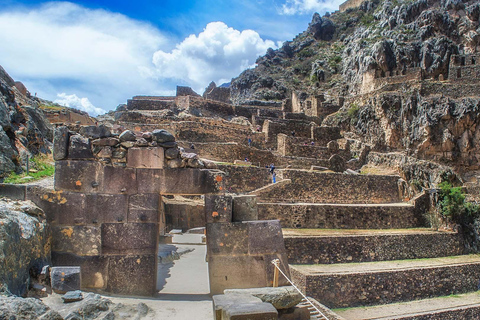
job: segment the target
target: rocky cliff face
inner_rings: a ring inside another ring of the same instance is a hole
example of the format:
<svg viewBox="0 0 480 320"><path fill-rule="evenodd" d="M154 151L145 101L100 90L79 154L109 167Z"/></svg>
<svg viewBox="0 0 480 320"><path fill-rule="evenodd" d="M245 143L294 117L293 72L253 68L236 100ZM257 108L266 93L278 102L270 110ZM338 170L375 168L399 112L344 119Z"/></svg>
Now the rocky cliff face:
<svg viewBox="0 0 480 320"><path fill-rule="evenodd" d="M324 120L324 125L338 125L348 132L347 137L370 144L378 151L404 151L419 158L439 161L469 170L478 168L480 129L478 125L480 58L476 53L480 41L479 28L480 4L476 1L445 0L366 0L359 7L321 17L315 14L307 30L277 50L269 50L266 55L257 60L258 66L254 69L247 70L231 82L232 101L239 104L249 100L280 100L291 97L293 91L301 100L312 94L324 94L327 100L337 101L338 97L344 98L345 102L339 112L331 115Z"/></svg>
<svg viewBox="0 0 480 320"><path fill-rule="evenodd" d="M39 153L48 153L51 147L51 143L53 136L53 131L52 127L40 109L36 100L30 96L28 92L22 84L13 80L0 65L0 180L13 171L21 171L22 162L29 156L35 155Z"/></svg>

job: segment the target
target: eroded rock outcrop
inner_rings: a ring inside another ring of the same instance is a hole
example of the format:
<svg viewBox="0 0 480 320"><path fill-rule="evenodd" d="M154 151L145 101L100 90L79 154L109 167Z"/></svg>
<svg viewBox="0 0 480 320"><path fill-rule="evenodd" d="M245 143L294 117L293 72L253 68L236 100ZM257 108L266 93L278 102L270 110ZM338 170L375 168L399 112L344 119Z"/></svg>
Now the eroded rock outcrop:
<svg viewBox="0 0 480 320"><path fill-rule="evenodd" d="M29 288L31 275L40 274L42 267L49 264L50 257L51 239L50 231L43 211L30 201L14 201L6 199L1 199L0 205L0 286L15 295L24 295Z"/></svg>

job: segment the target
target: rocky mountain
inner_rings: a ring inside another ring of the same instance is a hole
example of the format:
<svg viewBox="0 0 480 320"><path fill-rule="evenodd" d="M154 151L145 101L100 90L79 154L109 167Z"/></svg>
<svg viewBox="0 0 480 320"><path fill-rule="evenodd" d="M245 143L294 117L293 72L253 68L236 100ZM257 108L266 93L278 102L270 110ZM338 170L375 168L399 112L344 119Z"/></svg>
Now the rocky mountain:
<svg viewBox="0 0 480 320"><path fill-rule="evenodd" d="M50 153L52 138L53 140L53 129L50 123L39 106L39 99L32 97L28 91L22 83L14 81L0 65L0 180L13 171L21 171L23 163L27 156L32 156L42 153Z"/></svg>
<svg viewBox="0 0 480 320"><path fill-rule="evenodd" d="M479 28L480 6L479 1L443 0L369 0L362 2L351 0L343 4L340 11L321 17L316 13L306 31L276 50L269 49L266 55L257 59L257 67L245 71L231 82L231 99L236 104L243 104L258 100L281 100L290 98L294 92L302 102L310 95L324 95L325 99L341 106L339 111L325 118L323 125L340 125L348 137L369 144L377 151L405 151L409 155L450 164L462 170L478 169L480 133L478 111L480 100L478 77L480 73L480 56L476 53L480 42Z"/></svg>

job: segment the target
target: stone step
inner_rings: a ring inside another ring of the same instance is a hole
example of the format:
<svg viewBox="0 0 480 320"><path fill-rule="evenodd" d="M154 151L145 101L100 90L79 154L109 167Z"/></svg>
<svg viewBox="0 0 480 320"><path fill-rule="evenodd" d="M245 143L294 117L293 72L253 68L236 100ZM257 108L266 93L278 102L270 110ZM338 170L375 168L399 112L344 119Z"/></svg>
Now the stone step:
<svg viewBox="0 0 480 320"><path fill-rule="evenodd" d="M311 229L283 229L284 240L287 251L288 260L290 264L325 264L382 261L443 257L466 254L463 238L461 234L450 232L435 232L428 229L378 230L374 233L370 230L333 230Z"/></svg>
<svg viewBox="0 0 480 320"><path fill-rule="evenodd" d="M338 204L300 203L286 203L258 202L259 219L264 220L279 219L283 228L314 228L337 229L376 229L399 228L413 228L425 226L425 223L422 210L408 203L366 204ZM260 194L267 191L265 189L258 192ZM269 190L273 193L275 190Z"/></svg>
<svg viewBox="0 0 480 320"><path fill-rule="evenodd" d="M447 295L476 291L480 277L480 254L447 257L411 260L403 260L357 263L305 265L291 265L290 270L294 283L305 293L330 308L338 308L377 305L403 301L408 301Z"/></svg>
<svg viewBox="0 0 480 320"><path fill-rule="evenodd" d="M285 169L283 170L278 170L277 179L290 179L293 184L272 190L264 190L256 193L263 202L283 202L292 203L296 202L317 203L355 203L359 204L372 203L395 203L402 202L404 197L403 192L403 181L399 176L371 175L354 175L348 174Z"/></svg>
<svg viewBox="0 0 480 320"><path fill-rule="evenodd" d="M347 320L391 320L395 319L400 320L416 320L420 319L424 320L449 319L480 319L480 294L478 291L464 294L453 295L407 302L390 304L378 306L353 308L332 310L337 314L343 317Z"/></svg>

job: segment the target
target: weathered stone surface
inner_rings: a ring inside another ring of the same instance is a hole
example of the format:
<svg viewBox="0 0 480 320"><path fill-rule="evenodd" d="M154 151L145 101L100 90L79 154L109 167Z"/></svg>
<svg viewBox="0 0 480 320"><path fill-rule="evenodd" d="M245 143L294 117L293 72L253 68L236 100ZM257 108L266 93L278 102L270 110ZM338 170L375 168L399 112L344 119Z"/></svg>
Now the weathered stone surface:
<svg viewBox="0 0 480 320"><path fill-rule="evenodd" d="M68 155L69 139L69 131L67 127L66 126L62 126L55 129L53 145L53 154L54 160L61 160L66 159Z"/></svg>
<svg viewBox="0 0 480 320"><path fill-rule="evenodd" d="M248 254L249 250L248 228L248 224L242 223L207 223L206 231L207 235L207 245L208 255L235 255Z"/></svg>
<svg viewBox="0 0 480 320"><path fill-rule="evenodd" d="M301 295L293 286L287 286L285 287L266 287L260 288L238 289L227 289L224 291L225 295L236 294L246 294L251 295L260 299L264 302L270 303L277 309L288 309L300 303L303 297Z"/></svg>
<svg viewBox="0 0 480 320"><path fill-rule="evenodd" d="M121 223L127 221L128 203L128 195L124 194L87 194L85 202L85 224L98 225L102 223Z"/></svg>
<svg viewBox="0 0 480 320"><path fill-rule="evenodd" d="M267 221L249 221L248 223L244 223L248 226L248 230L249 252L250 254L279 253L284 253L285 251L283 236L279 220L269 220Z"/></svg>
<svg viewBox="0 0 480 320"><path fill-rule="evenodd" d="M145 139L143 137L138 139L137 140L134 144L135 147L147 147L149 144L149 142Z"/></svg>
<svg viewBox="0 0 480 320"><path fill-rule="evenodd" d="M45 320L63 320L63 318L56 312L49 309L40 299L32 298L23 298L15 296L6 296L0 295L0 314L3 319L11 319L34 320L40 319Z"/></svg>
<svg viewBox="0 0 480 320"><path fill-rule="evenodd" d="M172 159L167 161L167 168L174 169L180 168L185 166L182 160L180 159ZM173 149L166 149L169 150L175 150Z"/></svg>
<svg viewBox="0 0 480 320"><path fill-rule="evenodd" d="M223 309L227 306L235 304L245 304L260 303L263 301L258 298L248 294L242 294L232 293L228 295L221 294L219 295L214 295L212 298L213 302L214 320L222 320L222 315Z"/></svg>
<svg viewBox="0 0 480 320"><path fill-rule="evenodd" d="M137 142L129 141L124 141L120 143L121 146L128 149L128 148L132 148L135 144Z"/></svg>
<svg viewBox="0 0 480 320"><path fill-rule="evenodd" d="M46 212L47 221L52 223L68 225L76 225L85 223L85 216L84 212L85 208L85 194L81 193L57 191L53 191L39 187L28 187L27 198L35 203Z"/></svg>
<svg viewBox="0 0 480 320"><path fill-rule="evenodd" d="M56 266L80 266L81 272L81 288L88 288L105 289L107 284L108 268L108 256L80 256L71 253L53 252L52 254L52 264Z"/></svg>
<svg viewBox="0 0 480 320"><path fill-rule="evenodd" d="M113 154L113 149L111 147L107 146L106 147L102 147L99 152L94 155L99 158L111 158Z"/></svg>
<svg viewBox="0 0 480 320"><path fill-rule="evenodd" d="M169 141L171 142L166 142L160 143L162 142L157 142L158 147L159 146L167 149L168 148L176 148L177 146L177 142L173 142Z"/></svg>
<svg viewBox="0 0 480 320"><path fill-rule="evenodd" d="M169 132L163 129L157 129L152 132L152 139L158 143L174 142L175 141L175 137Z"/></svg>
<svg viewBox="0 0 480 320"><path fill-rule="evenodd" d="M102 254L154 254L156 251L156 247L158 232L158 228L157 224L151 223L116 223L112 224L104 223L102 226Z"/></svg>
<svg viewBox="0 0 480 320"><path fill-rule="evenodd" d="M338 152L339 150L339 146L337 141L333 140L329 142L328 141L327 147L329 151L334 152Z"/></svg>
<svg viewBox="0 0 480 320"><path fill-rule="evenodd" d="M141 295L153 295L156 291L156 253L151 255L116 256L109 257L108 278L108 282L107 291L118 294ZM135 282L131 280L135 278Z"/></svg>
<svg viewBox="0 0 480 320"><path fill-rule="evenodd" d="M170 160L171 159L175 159L179 158L180 154L179 150L175 148L170 148L165 150L165 158Z"/></svg>
<svg viewBox="0 0 480 320"><path fill-rule="evenodd" d="M44 265L50 264L51 233L44 215L31 215L25 212L23 208L32 206L31 202L17 201L10 201L5 199L0 201L0 287L2 285L12 293L18 295L22 295L27 292L30 281L30 271L39 273Z"/></svg>
<svg viewBox="0 0 480 320"><path fill-rule="evenodd" d="M69 291L66 293L61 297L64 302L64 303L68 303L75 302L83 300L83 296L82 291L78 290L74 290L76 291Z"/></svg>
<svg viewBox="0 0 480 320"><path fill-rule="evenodd" d="M10 198L8 199L17 200L26 200L26 191L27 189L25 185L4 184L0 184L0 196Z"/></svg>
<svg viewBox="0 0 480 320"><path fill-rule="evenodd" d="M252 195L242 195L238 196L233 196L233 208L232 221L234 222L251 221L258 220L258 211L257 200L256 196Z"/></svg>
<svg viewBox="0 0 480 320"><path fill-rule="evenodd" d="M148 141L152 141L153 136L151 132L146 132L142 133L142 138L143 138Z"/></svg>
<svg viewBox="0 0 480 320"><path fill-rule="evenodd" d="M69 144L68 155L69 159L92 159L93 155L90 144L89 139L77 134L76 135L72 135L70 138Z"/></svg>
<svg viewBox="0 0 480 320"><path fill-rule="evenodd" d="M80 134L89 138L93 139L106 138L111 136L111 134L110 130L107 126L103 125L99 125L97 126L94 125L90 126L82 126L79 131Z"/></svg>
<svg viewBox="0 0 480 320"><path fill-rule="evenodd" d="M205 195L205 215L207 223L228 222L232 221L232 195Z"/></svg>
<svg viewBox="0 0 480 320"><path fill-rule="evenodd" d="M103 173L102 166L100 163L93 161L57 161L55 164L55 189L58 190L85 192L97 192L102 189L103 179Z"/></svg>
<svg viewBox="0 0 480 320"><path fill-rule="evenodd" d="M136 172L135 168L125 168L121 167L103 166L103 190L105 193L114 194L124 193L127 194L133 194L137 193Z"/></svg>
<svg viewBox="0 0 480 320"><path fill-rule="evenodd" d="M219 193L224 191L224 172L213 170L191 169L168 169L164 170L158 169L149 169L137 168L138 193L154 193L158 192L164 194L198 194Z"/></svg>
<svg viewBox="0 0 480 320"><path fill-rule="evenodd" d="M118 138L110 137L106 138L98 139L92 141L91 144L94 146L108 146L112 147L118 145L120 142Z"/></svg>
<svg viewBox="0 0 480 320"><path fill-rule="evenodd" d="M208 261L210 288L210 294L219 294L223 293L225 289L232 288L241 288L262 287L267 285L267 280L264 268L265 268L265 262L262 256L233 255L208 255ZM208 232L207 234L207 242L208 240Z"/></svg>
<svg viewBox="0 0 480 320"><path fill-rule="evenodd" d="M119 137L120 142L131 141L136 141L136 137L135 133L134 133L130 130L126 130L122 132Z"/></svg>
<svg viewBox="0 0 480 320"><path fill-rule="evenodd" d="M346 170L346 162L344 158L340 156L335 154L336 155L332 155L329 159L329 168L333 171L338 172L342 172Z"/></svg>
<svg viewBox="0 0 480 320"><path fill-rule="evenodd" d="M80 290L81 282L80 267L70 267L51 267L51 285L53 290L58 293L64 293L68 291Z"/></svg>
<svg viewBox="0 0 480 320"><path fill-rule="evenodd" d="M237 304L226 306L223 310L222 315L222 319L227 320L277 320L278 314L277 310L270 304L262 302L264 303L242 304Z"/></svg>
<svg viewBox="0 0 480 320"><path fill-rule="evenodd" d="M52 228L52 251L76 253L78 255L95 256L100 254L101 240L101 232L99 227L85 226L58 226L54 225Z"/></svg>
<svg viewBox="0 0 480 320"><path fill-rule="evenodd" d="M129 196L128 217L128 222L130 223L135 222L142 223L148 222L153 223L157 223L158 221L160 201L160 197L158 193L153 194L138 194Z"/></svg>
<svg viewBox="0 0 480 320"><path fill-rule="evenodd" d="M142 168L146 168L159 169L164 168L165 164L164 153L164 149L160 147L149 147L147 148L131 148L128 150L127 163L127 167Z"/></svg>

